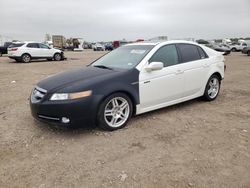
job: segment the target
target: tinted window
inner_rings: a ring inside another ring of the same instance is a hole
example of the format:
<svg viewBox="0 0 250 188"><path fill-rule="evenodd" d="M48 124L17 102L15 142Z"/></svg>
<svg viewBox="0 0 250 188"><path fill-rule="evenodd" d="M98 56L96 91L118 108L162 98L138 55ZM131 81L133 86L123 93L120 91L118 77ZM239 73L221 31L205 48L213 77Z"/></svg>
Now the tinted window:
<svg viewBox="0 0 250 188"><path fill-rule="evenodd" d="M15 43L17 44L14 43L10 45L9 48L11 48L20 47L24 45L24 43Z"/></svg>
<svg viewBox="0 0 250 188"><path fill-rule="evenodd" d="M203 49L197 46L199 54L200 54L201 59L207 58L208 57L206 53L205 53Z"/></svg>
<svg viewBox="0 0 250 188"><path fill-rule="evenodd" d="M38 48L38 44L36 43L30 43L26 45L28 46L26 47L33 48Z"/></svg>
<svg viewBox="0 0 250 188"><path fill-rule="evenodd" d="M164 68L165 67L178 64L179 60L178 62L178 55L175 45L167 45L162 47L151 57L151 58L149 62L161 62L164 64Z"/></svg>
<svg viewBox="0 0 250 188"><path fill-rule="evenodd" d="M39 43L39 46L40 48L49 49L49 47L47 45Z"/></svg>
<svg viewBox="0 0 250 188"><path fill-rule="evenodd" d="M178 48L180 52L182 58L182 62L186 62L193 61L201 59L200 56L199 52L198 51L197 46L190 44L178 44Z"/></svg>

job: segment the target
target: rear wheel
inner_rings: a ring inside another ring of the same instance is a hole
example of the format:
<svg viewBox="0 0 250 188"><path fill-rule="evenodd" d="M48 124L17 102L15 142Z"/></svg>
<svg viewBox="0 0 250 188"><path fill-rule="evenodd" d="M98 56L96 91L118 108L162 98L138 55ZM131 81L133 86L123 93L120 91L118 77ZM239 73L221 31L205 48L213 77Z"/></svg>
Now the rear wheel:
<svg viewBox="0 0 250 188"><path fill-rule="evenodd" d="M111 95L104 100L100 106L97 118L98 124L99 127L105 130L113 131L124 127L127 123L131 117L132 113L132 103L130 99L126 94L122 93L116 93Z"/></svg>
<svg viewBox="0 0 250 188"><path fill-rule="evenodd" d="M232 48L232 51L235 52L236 52L236 48Z"/></svg>
<svg viewBox="0 0 250 188"><path fill-rule="evenodd" d="M22 62L27 63L29 63L31 60L31 56L28 54L23 54L21 57Z"/></svg>
<svg viewBox="0 0 250 188"><path fill-rule="evenodd" d="M203 96L205 100L210 101L214 100L218 96L220 89L220 83L221 81L217 75L212 75L209 79L206 86L204 94L204 96Z"/></svg>
<svg viewBox="0 0 250 188"><path fill-rule="evenodd" d="M62 59L62 55L60 53L56 53L54 56L54 60L56 61L60 61Z"/></svg>

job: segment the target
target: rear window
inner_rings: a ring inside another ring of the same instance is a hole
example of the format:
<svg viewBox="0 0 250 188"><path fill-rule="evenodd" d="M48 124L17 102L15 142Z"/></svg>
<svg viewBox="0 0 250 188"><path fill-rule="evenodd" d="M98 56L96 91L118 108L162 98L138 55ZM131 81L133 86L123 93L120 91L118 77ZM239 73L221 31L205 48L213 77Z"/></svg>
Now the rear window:
<svg viewBox="0 0 250 188"><path fill-rule="evenodd" d="M182 63L193 61L201 59L199 52L196 46L191 44L177 44L179 50L181 54L182 59Z"/></svg>
<svg viewBox="0 0 250 188"><path fill-rule="evenodd" d="M38 44L36 43L30 43L26 45L28 48L39 48Z"/></svg>
<svg viewBox="0 0 250 188"><path fill-rule="evenodd" d="M207 58L208 56L207 55L202 48L197 46L201 59Z"/></svg>
<svg viewBox="0 0 250 188"><path fill-rule="evenodd" d="M17 44L12 44L8 47L11 48L20 47L24 45L24 43L15 43Z"/></svg>

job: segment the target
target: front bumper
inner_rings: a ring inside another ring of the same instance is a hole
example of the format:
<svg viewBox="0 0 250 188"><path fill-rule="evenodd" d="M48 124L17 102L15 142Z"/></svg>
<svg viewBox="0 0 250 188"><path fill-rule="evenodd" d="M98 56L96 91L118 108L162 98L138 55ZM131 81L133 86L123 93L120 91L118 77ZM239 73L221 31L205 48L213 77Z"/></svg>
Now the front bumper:
<svg viewBox="0 0 250 188"><path fill-rule="evenodd" d="M92 97L86 97L86 98L74 100L60 101L49 101L39 102L35 103L30 100L30 105L32 116L36 119L43 122L51 124L55 124L61 126L67 127L76 126L91 126L95 124L95 113L96 115L95 109L93 106ZM62 120L66 118L70 121L66 123Z"/></svg>

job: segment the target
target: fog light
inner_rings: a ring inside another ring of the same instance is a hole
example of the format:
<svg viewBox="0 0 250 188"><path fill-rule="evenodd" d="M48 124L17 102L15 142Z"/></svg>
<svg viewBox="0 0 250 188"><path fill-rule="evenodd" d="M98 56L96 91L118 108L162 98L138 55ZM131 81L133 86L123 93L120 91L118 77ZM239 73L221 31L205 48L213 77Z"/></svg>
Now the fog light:
<svg viewBox="0 0 250 188"><path fill-rule="evenodd" d="M70 121L70 119L66 117L62 117L61 121L63 122L61 123L69 123Z"/></svg>

